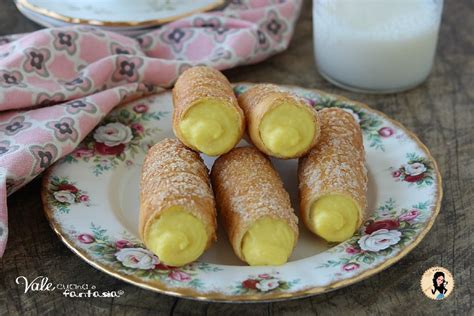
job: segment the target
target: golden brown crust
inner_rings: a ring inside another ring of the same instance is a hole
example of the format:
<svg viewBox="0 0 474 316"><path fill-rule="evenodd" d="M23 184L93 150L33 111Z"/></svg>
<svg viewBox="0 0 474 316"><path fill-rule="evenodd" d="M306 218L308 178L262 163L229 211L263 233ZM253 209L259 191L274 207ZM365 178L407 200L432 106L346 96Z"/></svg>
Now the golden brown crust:
<svg viewBox="0 0 474 316"><path fill-rule="evenodd" d="M197 151L199 151L196 147L186 141L181 132L179 126L180 121L182 120L188 110L198 103L205 100L216 100L223 103L236 110L240 118L240 128L239 132L240 136L235 144L239 142L245 130L245 119L243 111L239 106L231 85L225 76L219 71L210 67L200 66L187 69L179 76L172 91L174 108L173 117L173 129L176 136L179 139L187 146Z"/></svg>
<svg viewBox="0 0 474 316"><path fill-rule="evenodd" d="M211 171L211 179L216 198L219 214L235 253L241 260L245 261L241 251L241 243L246 232L255 221L263 217L268 217L284 220L295 233L295 244L298 236L297 218L291 205L289 197L278 174L273 168L269 159L253 147L242 147L234 149L217 159Z"/></svg>
<svg viewBox="0 0 474 316"><path fill-rule="evenodd" d="M305 225L312 231L309 219L312 204L321 197L328 194L339 194L351 197L359 207L359 219L357 227L361 225L366 216L367 171L365 165L365 154L362 135L359 125L350 113L338 108L328 108L320 111L319 115L321 123L321 133L319 143L305 156L299 160L298 173L300 200L300 209Z"/></svg>
<svg viewBox="0 0 474 316"><path fill-rule="evenodd" d="M153 219L159 217L162 212L172 206L182 206L193 215L202 221L209 237L206 250L216 238L216 231L217 225L215 203L207 168L199 155L186 147L178 139L164 139L152 147L147 154L142 168L141 183L139 228L139 235L146 245L145 237Z"/></svg>
<svg viewBox="0 0 474 316"><path fill-rule="evenodd" d="M239 96L238 101L245 114L247 122L248 133L253 144L261 151L268 155L283 159L297 158L302 156L315 146L318 140L320 132L320 125L317 111L302 99L287 91L273 84L257 84ZM273 152L265 146L261 137L259 127L264 115L272 109L283 102L287 102L307 110L312 116L315 126L315 132L310 146L290 157L285 157Z"/></svg>

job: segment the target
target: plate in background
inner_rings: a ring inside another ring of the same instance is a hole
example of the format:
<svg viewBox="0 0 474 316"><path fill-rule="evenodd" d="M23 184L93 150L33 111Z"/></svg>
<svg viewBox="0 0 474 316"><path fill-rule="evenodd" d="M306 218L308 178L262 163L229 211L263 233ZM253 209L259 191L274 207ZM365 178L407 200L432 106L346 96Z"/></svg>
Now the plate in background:
<svg viewBox="0 0 474 316"><path fill-rule="evenodd" d="M103 0L99 1L95 0L16 0L16 4L19 10L29 18L34 17L33 21L45 26L61 26L79 24L84 24L112 28L119 32L131 29L137 29L155 26L170 22L189 15L207 11L218 8L224 4L225 0L198 0L194 1L178 0Z"/></svg>
<svg viewBox="0 0 474 316"><path fill-rule="evenodd" d="M18 6L19 11L26 17L34 22L47 28L71 26L75 24L65 22L63 21L54 19L47 16L44 16L29 10L21 6ZM99 28L104 29L102 30L117 32L127 36L138 36L145 33L156 29L156 27L148 27L136 28L130 27L132 28L120 27L106 27L104 26Z"/></svg>

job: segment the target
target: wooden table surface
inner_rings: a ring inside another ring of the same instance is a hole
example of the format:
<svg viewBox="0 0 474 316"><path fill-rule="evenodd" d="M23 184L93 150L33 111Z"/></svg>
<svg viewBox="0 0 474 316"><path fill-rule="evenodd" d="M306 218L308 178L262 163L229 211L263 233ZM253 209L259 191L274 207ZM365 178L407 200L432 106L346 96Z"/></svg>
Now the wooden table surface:
<svg viewBox="0 0 474 316"><path fill-rule="evenodd" d="M93 268L76 256L62 243L49 226L43 214L40 198L40 179L35 180L8 199L10 236L6 252L0 263L0 315L31 314L129 314L133 315L158 314L194 315L207 314L225 315L360 314L472 314L474 280L472 276L474 211L474 7L473 0L446 0L436 60L432 74L426 83L406 93L383 95L369 95L353 93L336 88L322 79L316 70L313 57L311 8L310 1L306 1L291 44L288 50L259 64L225 71L231 81L273 82L321 89L364 102L397 120L416 133L429 148L439 164L443 177L444 197L441 211L433 227L422 242L403 259L388 269L362 282L330 293L308 298L284 302L249 304L206 303L171 297L147 291L120 281ZM42 275L58 283L97 284L102 290L124 290L125 294L117 299L78 299L66 298L58 292L23 293L23 289L16 285L14 280L21 275L31 278ZM425 269L437 265L443 266L453 272L456 288L446 300L439 302L427 299L419 289L419 280ZM40 27L22 16L10 0L1 0L0 5L0 34L6 34L33 31Z"/></svg>

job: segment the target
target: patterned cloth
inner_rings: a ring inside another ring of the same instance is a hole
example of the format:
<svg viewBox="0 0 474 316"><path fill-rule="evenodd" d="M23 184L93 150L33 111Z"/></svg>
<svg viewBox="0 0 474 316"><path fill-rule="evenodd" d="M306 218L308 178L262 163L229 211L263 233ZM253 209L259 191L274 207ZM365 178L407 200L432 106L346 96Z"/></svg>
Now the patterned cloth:
<svg viewBox="0 0 474 316"><path fill-rule="evenodd" d="M223 11L194 15L166 25L136 39L84 26L40 30L34 33L8 36L0 39L0 258L5 250L7 238L7 195L11 194L33 179L61 157L72 152L85 136L118 104L157 92L164 87L170 87L182 71L194 65L208 65L222 70L240 65L256 63L286 49L292 36L295 24L302 4L302 0L233 0ZM104 154L114 154L114 148L105 145Z"/></svg>

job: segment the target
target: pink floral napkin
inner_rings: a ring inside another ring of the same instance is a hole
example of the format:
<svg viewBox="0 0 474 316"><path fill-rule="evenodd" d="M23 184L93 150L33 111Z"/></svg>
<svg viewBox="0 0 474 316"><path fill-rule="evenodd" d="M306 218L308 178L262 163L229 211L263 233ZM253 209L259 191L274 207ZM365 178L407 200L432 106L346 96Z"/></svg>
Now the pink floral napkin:
<svg viewBox="0 0 474 316"><path fill-rule="evenodd" d="M302 4L302 0L233 0L223 11L194 15L166 25L136 39L84 26L40 30L34 33L0 37L0 258L5 250L7 238L7 195L13 193L41 173L59 158L70 153L93 128L118 104L156 92L163 87L170 87L181 72L190 66L205 64L222 70L240 65L256 63L287 48ZM104 154L114 154L113 148L104 143Z"/></svg>

